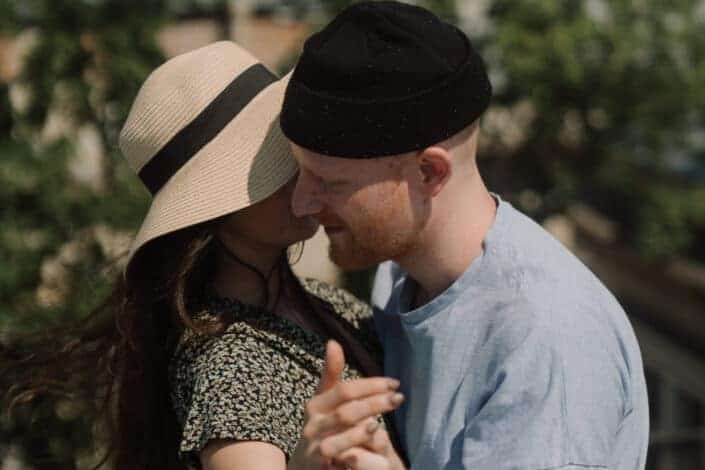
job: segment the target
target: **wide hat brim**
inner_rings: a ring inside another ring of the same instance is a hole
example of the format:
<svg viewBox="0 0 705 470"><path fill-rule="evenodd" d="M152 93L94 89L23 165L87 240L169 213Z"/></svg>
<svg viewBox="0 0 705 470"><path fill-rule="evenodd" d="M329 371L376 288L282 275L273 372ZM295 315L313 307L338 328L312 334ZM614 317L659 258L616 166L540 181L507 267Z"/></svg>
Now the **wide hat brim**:
<svg viewBox="0 0 705 470"><path fill-rule="evenodd" d="M290 78L290 74L263 89L214 138L197 152L183 167L179 169L157 193L132 243L124 270L125 276L129 272L130 266L140 250L151 241L184 228L212 220L252 205L270 196L290 180L297 172L297 165L291 154L289 145L280 128L279 117L285 89Z"/></svg>

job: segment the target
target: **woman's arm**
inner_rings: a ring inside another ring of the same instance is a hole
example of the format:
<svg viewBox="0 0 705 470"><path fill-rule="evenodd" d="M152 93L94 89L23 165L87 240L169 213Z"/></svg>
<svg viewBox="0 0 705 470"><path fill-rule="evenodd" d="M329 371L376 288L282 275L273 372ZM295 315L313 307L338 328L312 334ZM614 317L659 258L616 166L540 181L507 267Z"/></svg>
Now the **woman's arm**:
<svg viewBox="0 0 705 470"><path fill-rule="evenodd" d="M306 470L329 469L328 465L324 464L319 455L307 456L305 450L309 447L306 439L302 437L287 465L284 452L275 445L260 441L237 441L225 439L211 440L200 453L200 459L203 470L248 470L254 468L265 470Z"/></svg>
<svg viewBox="0 0 705 470"><path fill-rule="evenodd" d="M267 442L251 441L211 440L200 453L200 459L203 470L249 470L254 468L264 470L287 470L285 453L276 446Z"/></svg>

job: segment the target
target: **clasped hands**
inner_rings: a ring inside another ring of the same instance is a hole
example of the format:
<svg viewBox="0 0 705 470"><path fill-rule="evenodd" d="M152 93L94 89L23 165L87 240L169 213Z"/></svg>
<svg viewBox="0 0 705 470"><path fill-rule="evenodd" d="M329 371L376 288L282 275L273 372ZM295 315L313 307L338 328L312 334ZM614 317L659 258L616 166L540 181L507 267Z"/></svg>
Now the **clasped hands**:
<svg viewBox="0 0 705 470"><path fill-rule="evenodd" d="M404 396L397 392L399 381L384 377L364 378L343 382L341 377L345 362L343 350L337 342L331 340L327 343L325 362L317 391L306 406L305 420L302 435L287 468L291 470L337 470L341 469L362 470L402 470L406 468L392 445L387 432L376 419L378 415L394 410L403 402Z"/></svg>

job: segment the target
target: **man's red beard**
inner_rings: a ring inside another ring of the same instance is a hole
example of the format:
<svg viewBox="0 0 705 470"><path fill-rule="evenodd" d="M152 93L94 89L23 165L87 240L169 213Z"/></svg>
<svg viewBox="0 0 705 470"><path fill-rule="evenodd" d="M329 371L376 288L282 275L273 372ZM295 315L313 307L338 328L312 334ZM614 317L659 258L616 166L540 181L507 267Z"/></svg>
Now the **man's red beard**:
<svg viewBox="0 0 705 470"><path fill-rule="evenodd" d="M415 233L405 233L401 230L391 230L385 229L384 224L377 224L371 223L364 226L352 228L338 221L331 221L327 220L321 222L333 229L327 231L330 240L329 255L332 261L343 270L360 270L373 267L379 263L391 259L396 259L404 255L412 248L417 237Z"/></svg>

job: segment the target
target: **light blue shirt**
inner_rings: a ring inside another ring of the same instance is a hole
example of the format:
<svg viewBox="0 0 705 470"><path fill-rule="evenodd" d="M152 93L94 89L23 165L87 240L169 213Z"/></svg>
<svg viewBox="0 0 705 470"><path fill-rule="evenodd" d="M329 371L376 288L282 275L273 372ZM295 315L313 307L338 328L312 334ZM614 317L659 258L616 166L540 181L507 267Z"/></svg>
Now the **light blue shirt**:
<svg viewBox="0 0 705 470"><path fill-rule="evenodd" d="M482 253L447 290L419 309L408 311L416 283L391 261L379 266L373 291L374 318L385 350L385 374L399 379L407 401L393 415L414 470L459 469L524 470L605 468L624 470L639 470L645 467L649 424L647 394L641 356L634 333L622 308L600 281L575 257L541 227L500 198L495 220L484 241Z"/></svg>

